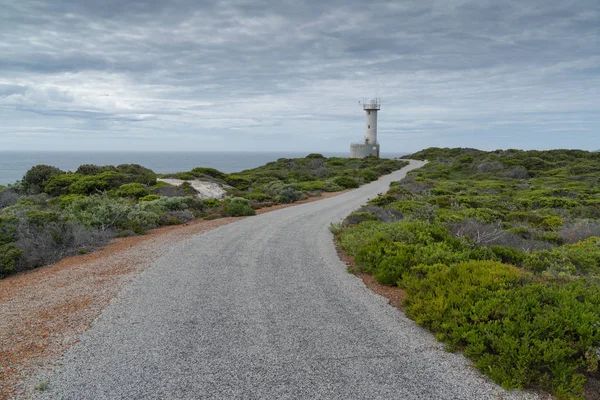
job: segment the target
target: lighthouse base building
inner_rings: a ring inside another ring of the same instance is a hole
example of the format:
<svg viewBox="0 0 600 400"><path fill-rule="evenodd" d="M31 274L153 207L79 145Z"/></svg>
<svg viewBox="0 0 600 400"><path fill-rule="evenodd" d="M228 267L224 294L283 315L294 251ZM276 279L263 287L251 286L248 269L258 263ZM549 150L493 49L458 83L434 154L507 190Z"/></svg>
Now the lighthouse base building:
<svg viewBox="0 0 600 400"><path fill-rule="evenodd" d="M367 127L364 143L351 143L350 150L350 158L361 158L371 156L379 157L380 151L380 147L377 138L377 115L381 104L378 98L364 100L361 103L366 114L366 123Z"/></svg>
<svg viewBox="0 0 600 400"><path fill-rule="evenodd" d="M380 151L380 145L378 144L356 143L352 143L350 147L350 158L363 158L369 156L374 156L379 157Z"/></svg>

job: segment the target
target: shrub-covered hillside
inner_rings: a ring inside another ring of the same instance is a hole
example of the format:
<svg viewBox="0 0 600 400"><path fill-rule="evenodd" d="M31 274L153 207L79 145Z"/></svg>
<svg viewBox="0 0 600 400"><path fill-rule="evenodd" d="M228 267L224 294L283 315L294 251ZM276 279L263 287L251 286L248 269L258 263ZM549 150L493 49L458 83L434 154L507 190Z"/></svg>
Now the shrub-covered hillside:
<svg viewBox="0 0 600 400"><path fill-rule="evenodd" d="M362 184L377 180L379 176L390 173L407 165L406 161L371 157L362 159L334 158L326 158L319 154L310 154L306 157L293 159L283 158L260 167L232 174L224 174L214 170L210 171L209 175L217 181L231 186L229 192L233 195L242 197L259 202L271 202L288 203L312 195L317 195L321 192L334 192L358 187ZM176 178L186 180L190 180L202 177L206 178L207 172L205 168L197 168L191 171L173 174L166 174L161 177Z"/></svg>
<svg viewBox="0 0 600 400"><path fill-rule="evenodd" d="M199 199L194 188L187 182L177 187L158 181L156 172L135 164L112 166L83 165L73 172L66 172L52 166L40 165L31 168L18 183L6 187L0 186L0 278L12 273L38 267L55 261L68 255L87 252L115 237L143 233L149 229L164 225L182 224L198 218L213 219L222 217L255 215L255 209L281 203L289 203L311 196L318 196L323 191L338 191L359 186L405 165L406 161L378 159L353 160L336 158L328 159L316 153L305 158L295 159L282 159L258 168L234 174L226 174L211 168L196 168L189 172L167 175L188 180L196 178L229 186L229 197L223 200Z"/></svg>
<svg viewBox="0 0 600 400"><path fill-rule="evenodd" d="M566 150L544 151L522 151L514 150L487 152L470 149L447 149L431 148L406 157L431 161L425 167L410 173L403 181L393 183L388 191L348 217L341 226L334 227L340 244L348 253L354 256L359 270L372 273L379 282L400 287L407 293L404 305L407 315L430 329L452 349L462 350L482 372L507 388L541 387L563 398L582 398L585 379L596 379L600 354L600 187L600 153Z"/></svg>

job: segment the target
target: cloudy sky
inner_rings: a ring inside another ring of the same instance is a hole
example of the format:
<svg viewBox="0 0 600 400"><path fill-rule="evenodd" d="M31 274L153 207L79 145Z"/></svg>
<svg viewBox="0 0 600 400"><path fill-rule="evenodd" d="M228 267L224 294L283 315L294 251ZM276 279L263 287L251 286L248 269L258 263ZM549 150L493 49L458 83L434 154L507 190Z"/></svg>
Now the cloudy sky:
<svg viewBox="0 0 600 400"><path fill-rule="evenodd" d="M383 151L412 151L431 146L465 146L485 149L508 148L600 148L600 2L596 0L472 0L364 1L346 0L214 0L145 1L105 0L0 0L0 150L230 150L347 151L349 143L364 138L364 113L357 103L363 97L380 96L383 103L379 118L379 139Z"/></svg>

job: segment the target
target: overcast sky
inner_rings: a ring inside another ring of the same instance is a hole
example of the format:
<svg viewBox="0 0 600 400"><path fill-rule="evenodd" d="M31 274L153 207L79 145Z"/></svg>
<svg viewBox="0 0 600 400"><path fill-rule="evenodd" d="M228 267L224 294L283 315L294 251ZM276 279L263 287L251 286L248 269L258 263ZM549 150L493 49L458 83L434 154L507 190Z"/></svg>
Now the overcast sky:
<svg viewBox="0 0 600 400"><path fill-rule="evenodd" d="M498 0L338 1L316 0L135 1L117 0L0 0L0 150L230 150L347 151L350 142L364 139L365 116L357 101L363 97L380 96L383 103L379 118L379 140L383 151L412 151L431 146L495 148L600 148L600 1L596 0Z"/></svg>

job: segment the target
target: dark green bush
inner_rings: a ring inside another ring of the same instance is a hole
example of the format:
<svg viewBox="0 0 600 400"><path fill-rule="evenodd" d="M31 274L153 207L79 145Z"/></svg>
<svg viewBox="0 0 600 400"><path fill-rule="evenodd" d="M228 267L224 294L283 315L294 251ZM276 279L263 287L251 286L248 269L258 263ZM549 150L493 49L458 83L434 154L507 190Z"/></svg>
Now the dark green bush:
<svg viewBox="0 0 600 400"><path fill-rule="evenodd" d="M230 174L225 177L225 179L226 183L232 186L237 189L241 190L245 190L249 188L251 183L249 179L239 175L235 174Z"/></svg>
<svg viewBox="0 0 600 400"><path fill-rule="evenodd" d="M251 200L263 201L268 200L272 198L271 196L265 193L261 192L251 192L244 196L248 199Z"/></svg>
<svg viewBox="0 0 600 400"><path fill-rule="evenodd" d="M83 176L72 184L69 186L69 192L73 194L87 195L98 194L109 190L118 188L124 181L124 175L114 172L106 172L96 175Z"/></svg>
<svg viewBox="0 0 600 400"><path fill-rule="evenodd" d="M363 179L366 182L370 182L378 180L379 176L379 173L371 169L365 169L359 173L359 177Z"/></svg>
<svg viewBox="0 0 600 400"><path fill-rule="evenodd" d="M14 272L19 261L23 254L23 250L19 249L15 247L14 243L9 243L5 244L0 244L0 279Z"/></svg>
<svg viewBox="0 0 600 400"><path fill-rule="evenodd" d="M68 194L72 185L82 178L82 175L69 173L52 176L46 183L44 187L44 192L52 196L56 196Z"/></svg>
<svg viewBox="0 0 600 400"><path fill-rule="evenodd" d="M515 265L522 265L525 255L522 251L513 247L497 245L492 245L490 248L491 250L503 263Z"/></svg>
<svg viewBox="0 0 600 400"><path fill-rule="evenodd" d="M251 208L247 199L241 198L233 198L225 204L224 210L227 215L232 217L241 216L250 216L256 214L255 210Z"/></svg>
<svg viewBox="0 0 600 400"><path fill-rule="evenodd" d="M42 191L47 181L52 177L60 174L64 174L64 172L58 168L52 166L46 165L36 165L28 170L23 177L21 181L24 190L28 193L38 193Z"/></svg>
<svg viewBox="0 0 600 400"><path fill-rule="evenodd" d="M356 188L360 186L360 184L357 180L347 176L339 176L333 180L334 183L340 186L345 189Z"/></svg>
<svg viewBox="0 0 600 400"><path fill-rule="evenodd" d="M226 174L225 174L220 171L213 168L209 168L197 167L198 168L194 168L191 172L197 176L206 175L210 176L214 178L222 179L226 177Z"/></svg>
<svg viewBox="0 0 600 400"><path fill-rule="evenodd" d="M104 172L109 172L111 171L115 172L117 171L116 167L111 165L101 166L96 165L92 164L85 164L79 166L75 173L82 175L97 175Z"/></svg>

